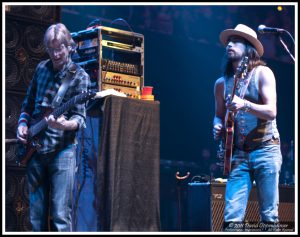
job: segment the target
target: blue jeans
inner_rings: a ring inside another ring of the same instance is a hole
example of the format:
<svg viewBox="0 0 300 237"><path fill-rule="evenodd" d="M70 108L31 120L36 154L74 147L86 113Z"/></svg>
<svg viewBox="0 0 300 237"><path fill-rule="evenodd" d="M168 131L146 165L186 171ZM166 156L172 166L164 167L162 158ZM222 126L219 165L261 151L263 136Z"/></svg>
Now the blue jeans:
<svg viewBox="0 0 300 237"><path fill-rule="evenodd" d="M29 191L30 213L30 223L31 221L33 231L48 231L48 217L50 213L51 231L72 231L72 194L74 183L76 163L76 144L71 144L64 149L58 152L41 155L37 154L33 156L27 165L27 174Z"/></svg>
<svg viewBox="0 0 300 237"><path fill-rule="evenodd" d="M251 152L250 153L235 149L232 159L232 170L228 178L226 186L224 222L243 222L249 196L254 180L256 184L261 221L266 222L278 222L279 190L279 177L282 161L282 157L280 147L280 145L269 145Z"/></svg>

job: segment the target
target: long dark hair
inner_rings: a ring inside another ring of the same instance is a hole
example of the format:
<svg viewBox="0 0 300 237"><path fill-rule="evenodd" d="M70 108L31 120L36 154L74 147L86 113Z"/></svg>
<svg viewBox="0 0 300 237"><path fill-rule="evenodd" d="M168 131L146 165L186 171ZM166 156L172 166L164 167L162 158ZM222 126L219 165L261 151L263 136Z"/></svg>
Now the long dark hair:
<svg viewBox="0 0 300 237"><path fill-rule="evenodd" d="M255 67L261 65L266 65L266 63L260 59L260 57L256 49L247 41L246 42L246 48L244 56L248 56L249 60L249 62L247 72L249 72ZM225 53L224 55L222 65L223 76L226 77L230 77L234 75L233 64L232 66L232 61L228 59L228 58Z"/></svg>

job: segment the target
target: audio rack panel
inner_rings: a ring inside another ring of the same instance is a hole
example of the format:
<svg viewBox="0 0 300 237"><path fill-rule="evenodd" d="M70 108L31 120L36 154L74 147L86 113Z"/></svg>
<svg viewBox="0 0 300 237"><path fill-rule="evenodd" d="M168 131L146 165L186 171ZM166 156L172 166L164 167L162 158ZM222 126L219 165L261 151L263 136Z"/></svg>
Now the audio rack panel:
<svg viewBox="0 0 300 237"><path fill-rule="evenodd" d="M144 84L144 36L138 33L102 26L100 26L93 29L76 32L71 34L77 45L76 53L72 55L73 60L89 72L97 70L97 76L96 80L97 88L99 91L112 88L124 93L131 98L140 98L142 88Z"/></svg>
<svg viewBox="0 0 300 237"><path fill-rule="evenodd" d="M123 86L135 88L140 88L140 77L123 74L106 71L102 71L102 82L106 84L111 84L118 85L122 87Z"/></svg>

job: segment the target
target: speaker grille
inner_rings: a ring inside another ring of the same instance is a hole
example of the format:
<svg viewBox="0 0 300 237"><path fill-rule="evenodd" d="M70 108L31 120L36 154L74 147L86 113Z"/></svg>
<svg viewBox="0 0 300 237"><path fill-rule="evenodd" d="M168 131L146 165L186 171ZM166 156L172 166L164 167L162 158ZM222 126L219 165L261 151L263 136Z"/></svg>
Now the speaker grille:
<svg viewBox="0 0 300 237"><path fill-rule="evenodd" d="M259 213L259 209L258 202L256 201L248 201L248 202L245 215L245 222L259 222L260 220Z"/></svg>
<svg viewBox="0 0 300 237"><path fill-rule="evenodd" d="M21 38L20 32L15 22L9 21L7 21L5 30L6 29L5 33L6 41L5 47L6 51L10 51L12 52L17 48L20 46Z"/></svg>
<svg viewBox="0 0 300 237"><path fill-rule="evenodd" d="M39 25L24 21L19 21L14 19L8 18L6 22L6 59L5 70L6 78L6 89L16 91L26 91L30 81L31 81L34 71L37 65L42 59L48 58L43 45L43 36L45 31L47 27L46 25Z"/></svg>
<svg viewBox="0 0 300 237"><path fill-rule="evenodd" d="M33 21L45 23L54 23L60 20L60 6L48 6L42 5L22 6L18 6L14 5L16 6L8 6L6 10L6 13L16 18L19 18L24 19L28 21Z"/></svg>
<svg viewBox="0 0 300 237"><path fill-rule="evenodd" d="M6 83L6 88L15 88L16 85L20 83L20 66L18 61L11 55L6 55L5 71Z"/></svg>
<svg viewBox="0 0 300 237"><path fill-rule="evenodd" d="M212 184L211 190L212 192L212 231L222 231L224 219L225 197L225 188L226 188L225 184ZM280 197L279 210L278 208L280 222L295 222L295 215L294 192L294 187L288 186L283 186L283 185L279 187L279 199ZM259 209L259 205L257 200L256 191L256 187L254 186L251 191L248 202L245 215L245 222L252 222L256 223L260 221Z"/></svg>
<svg viewBox="0 0 300 237"><path fill-rule="evenodd" d="M7 92L5 95L6 95L5 106L5 137L6 141L10 141L5 143L5 152L6 165L12 166L16 166L17 165L16 160L17 162L17 152L18 144L15 143L17 142L10 142L14 139L16 139L16 136L17 124L20 113L21 108L21 104L24 97L24 94Z"/></svg>
<svg viewBox="0 0 300 237"><path fill-rule="evenodd" d="M16 231L16 226L18 225L17 222L18 219L14 211L10 208L6 208L5 217L5 227L6 231Z"/></svg>
<svg viewBox="0 0 300 237"><path fill-rule="evenodd" d="M224 201L213 201L212 204L212 230L216 232L217 231L222 231L222 229L224 218L223 219L225 205Z"/></svg>
<svg viewBox="0 0 300 237"><path fill-rule="evenodd" d="M45 28L34 25L30 25L26 27L24 31L24 44L26 48L27 48L29 53L36 57L43 57L45 54L45 49L43 43L43 38L45 30Z"/></svg>
<svg viewBox="0 0 300 237"><path fill-rule="evenodd" d="M10 130L14 132L16 131L18 119L19 118L22 100L24 99L24 94L16 93L6 93L6 97L5 106L6 106L5 111L6 112L5 121L6 129Z"/></svg>
<svg viewBox="0 0 300 237"><path fill-rule="evenodd" d="M19 168L7 167L6 170L6 194L5 198L6 214L6 218L5 225L6 231L31 231L31 226L29 220L29 196L26 179L25 170L24 168Z"/></svg>
<svg viewBox="0 0 300 237"><path fill-rule="evenodd" d="M279 216L281 221L286 222L294 222L295 220L295 207L294 203L285 203L281 202L279 205Z"/></svg>
<svg viewBox="0 0 300 237"><path fill-rule="evenodd" d="M6 163L5 178L6 182L5 211L5 227L6 231L31 231L31 226L29 220L29 202L28 197L29 195L26 182L25 168L16 166L17 150L18 145L10 139L16 139L16 130L22 102L37 65L42 60L48 58L43 45L43 40L44 34L49 25L60 21L60 6L16 6L6 5L5 8L5 94L5 136L6 141L5 146L5 159Z"/></svg>

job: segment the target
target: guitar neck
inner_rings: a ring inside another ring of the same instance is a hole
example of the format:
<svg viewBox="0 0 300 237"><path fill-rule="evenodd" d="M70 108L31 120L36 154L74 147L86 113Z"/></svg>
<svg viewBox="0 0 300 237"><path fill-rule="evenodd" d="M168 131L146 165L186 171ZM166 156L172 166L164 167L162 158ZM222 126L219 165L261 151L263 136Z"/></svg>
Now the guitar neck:
<svg viewBox="0 0 300 237"><path fill-rule="evenodd" d="M237 78L235 75L233 80L234 80L232 91L230 97L230 101L232 101L235 94L236 93L237 83L238 78Z"/></svg>
<svg viewBox="0 0 300 237"><path fill-rule="evenodd" d="M47 123L44 117L43 119L38 122L29 128L28 136L28 140L30 140L37 135L40 131L44 130L47 126Z"/></svg>
<svg viewBox="0 0 300 237"><path fill-rule="evenodd" d="M64 113L64 112L69 110L70 109L76 104L82 103L95 96L96 92L84 92L80 94L73 97L65 103L59 107L53 110L52 113L48 116L53 115L55 119L57 118ZM45 118L44 118L29 128L29 136L28 134L29 139L31 139L43 130L46 129L48 124L47 123Z"/></svg>
<svg viewBox="0 0 300 237"><path fill-rule="evenodd" d="M235 74L234 75L233 79L234 81L232 91L230 98L231 102L233 99L234 95L235 95L238 82L240 79L244 78L247 72L247 70L249 59L246 55L241 61L241 62L237 69Z"/></svg>
<svg viewBox="0 0 300 237"><path fill-rule="evenodd" d="M233 148L234 130L234 118L235 114L234 112L227 109L225 117L225 134L224 155L224 170L223 174L226 175L230 174L231 168L231 160ZM234 97L236 91L238 80L242 78L244 73L245 75L247 71L248 57L244 57L241 62L241 64L237 69L236 73L234 75L233 79L234 81L231 95L230 96L230 100L232 101Z"/></svg>
<svg viewBox="0 0 300 237"><path fill-rule="evenodd" d="M72 98L68 101L59 107L55 109L54 110L54 111L50 114L54 116L54 118L58 118L61 115L66 111L67 111L73 107L76 103L76 100L77 102L79 96L82 96L80 95L76 96Z"/></svg>

